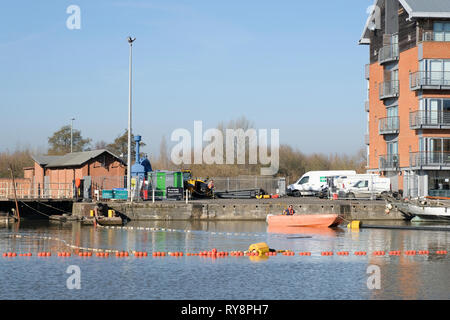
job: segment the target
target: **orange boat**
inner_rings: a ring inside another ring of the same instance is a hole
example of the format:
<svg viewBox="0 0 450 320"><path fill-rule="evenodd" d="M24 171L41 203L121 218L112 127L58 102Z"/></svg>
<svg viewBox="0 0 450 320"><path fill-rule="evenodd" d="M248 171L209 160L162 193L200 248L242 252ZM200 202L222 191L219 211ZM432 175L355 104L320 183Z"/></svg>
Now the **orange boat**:
<svg viewBox="0 0 450 320"><path fill-rule="evenodd" d="M315 235L331 237L336 237L339 233L344 232L341 228L332 228L310 227L291 227L281 226L267 225L267 232L276 234L297 235Z"/></svg>
<svg viewBox="0 0 450 320"><path fill-rule="evenodd" d="M269 226L290 227L334 227L338 225L343 222L342 217L337 214L305 214L283 215L273 215L269 214L266 220Z"/></svg>

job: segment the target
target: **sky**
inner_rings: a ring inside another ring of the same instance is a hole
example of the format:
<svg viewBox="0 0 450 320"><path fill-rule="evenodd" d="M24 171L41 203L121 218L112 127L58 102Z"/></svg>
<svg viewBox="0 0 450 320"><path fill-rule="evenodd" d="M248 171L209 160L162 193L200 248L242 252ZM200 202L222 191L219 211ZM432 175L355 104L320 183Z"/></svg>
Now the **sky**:
<svg viewBox="0 0 450 320"><path fill-rule="evenodd" d="M111 142L128 127L128 83L129 53L128 36L137 37L133 47L133 133L142 135L145 145L143 152L157 156L161 139L164 135L171 147L170 136L176 128L185 128L192 132L196 120L203 121L204 130L243 116L250 120L257 129L280 129L280 143L288 144L305 153L341 153L354 154L364 146L367 117L363 109L368 87L364 78L364 66L368 61L368 47L357 45L367 17L366 10L373 0L346 0L344 6L341 1L265 0L70 0L17 0L3 3L0 14L0 151L28 148L42 152L47 150L47 138L75 117L74 129L80 130L83 137ZM80 29L69 29L65 23L72 14L65 12L71 4L80 7Z"/></svg>

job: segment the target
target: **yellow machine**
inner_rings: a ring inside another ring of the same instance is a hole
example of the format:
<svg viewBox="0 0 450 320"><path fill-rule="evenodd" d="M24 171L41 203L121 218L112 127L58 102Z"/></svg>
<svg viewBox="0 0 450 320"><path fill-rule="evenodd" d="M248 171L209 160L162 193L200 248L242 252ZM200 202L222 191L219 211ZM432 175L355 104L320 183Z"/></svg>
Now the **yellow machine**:
<svg viewBox="0 0 450 320"><path fill-rule="evenodd" d="M182 170L183 175L184 189L189 191L193 197L202 198L213 198L213 190L207 182L203 180L196 178L192 178L192 174L191 170L185 169L187 170Z"/></svg>

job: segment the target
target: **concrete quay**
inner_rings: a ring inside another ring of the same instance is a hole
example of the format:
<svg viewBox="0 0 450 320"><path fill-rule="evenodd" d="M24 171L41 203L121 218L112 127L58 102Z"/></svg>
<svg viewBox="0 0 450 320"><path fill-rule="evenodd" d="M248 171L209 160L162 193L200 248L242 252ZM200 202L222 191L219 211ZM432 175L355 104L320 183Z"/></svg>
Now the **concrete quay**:
<svg viewBox="0 0 450 320"><path fill-rule="evenodd" d="M187 204L183 201L158 201L132 202L122 202L116 201L100 202L108 208L135 221L164 220L188 220L223 221L264 221L268 214L280 214L288 205L292 205L297 214L339 213L347 220L359 220L363 221L378 220L403 220L403 216L395 207L386 215L386 201L369 201L325 200L314 198L296 198L288 197L277 199L225 199L203 200L192 200ZM89 215L90 210L95 207L96 203L74 202L73 207L73 215L80 217Z"/></svg>

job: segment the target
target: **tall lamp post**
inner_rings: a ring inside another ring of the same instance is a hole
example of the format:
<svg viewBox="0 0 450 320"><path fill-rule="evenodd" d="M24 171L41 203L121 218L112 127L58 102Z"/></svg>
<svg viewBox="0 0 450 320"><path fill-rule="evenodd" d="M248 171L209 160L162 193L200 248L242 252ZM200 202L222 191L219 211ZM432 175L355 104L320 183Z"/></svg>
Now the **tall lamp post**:
<svg viewBox="0 0 450 320"><path fill-rule="evenodd" d="M132 198L131 197L131 129L132 101L132 45L136 38L131 38L131 36L127 39L130 46L129 61L129 99L128 122L128 145L127 168L127 187L128 199Z"/></svg>
<svg viewBox="0 0 450 320"><path fill-rule="evenodd" d="M76 119L74 118L69 119L71 120L71 151L70 151L72 154L73 150L73 121Z"/></svg>

